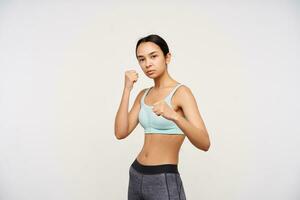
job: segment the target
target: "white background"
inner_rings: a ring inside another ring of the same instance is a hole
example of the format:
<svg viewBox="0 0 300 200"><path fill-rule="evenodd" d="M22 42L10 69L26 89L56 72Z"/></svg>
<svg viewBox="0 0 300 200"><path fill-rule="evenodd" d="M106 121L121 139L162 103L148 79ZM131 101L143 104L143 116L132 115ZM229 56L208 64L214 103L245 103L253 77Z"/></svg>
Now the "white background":
<svg viewBox="0 0 300 200"><path fill-rule="evenodd" d="M116 200L127 199L127 191L130 165L142 148L144 135L142 127L138 126L126 140L117 140L113 134L114 118L121 98L124 81L124 70L136 69L140 76L131 94L130 107L140 89L152 86L153 82L144 75L135 58L135 46L138 39L152 33L161 35L168 43L172 56L169 71L171 76L191 89L197 101L201 113L210 135L211 145L208 153L197 149L186 138L180 153L179 167L187 198L191 200L267 200L300 200L300 158L299 97L300 3L296 1L189 1L181 3L174 1L121 2L113 1L15 1L1 0L0 5L0 200L92 200L105 199Z"/></svg>

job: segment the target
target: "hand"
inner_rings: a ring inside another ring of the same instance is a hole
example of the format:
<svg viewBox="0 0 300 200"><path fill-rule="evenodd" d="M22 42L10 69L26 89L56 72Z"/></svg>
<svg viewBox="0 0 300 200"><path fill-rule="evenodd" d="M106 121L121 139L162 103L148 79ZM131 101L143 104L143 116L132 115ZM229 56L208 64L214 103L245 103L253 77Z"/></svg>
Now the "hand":
<svg viewBox="0 0 300 200"><path fill-rule="evenodd" d="M125 87L128 88L132 89L135 82L137 82L138 78L138 73L134 70L129 70L125 71Z"/></svg>
<svg viewBox="0 0 300 200"><path fill-rule="evenodd" d="M155 114L159 116L163 116L165 118L169 120L170 120L174 121L172 120L176 119L177 114L174 109L169 106L164 100L162 100L153 104L153 108L152 109Z"/></svg>

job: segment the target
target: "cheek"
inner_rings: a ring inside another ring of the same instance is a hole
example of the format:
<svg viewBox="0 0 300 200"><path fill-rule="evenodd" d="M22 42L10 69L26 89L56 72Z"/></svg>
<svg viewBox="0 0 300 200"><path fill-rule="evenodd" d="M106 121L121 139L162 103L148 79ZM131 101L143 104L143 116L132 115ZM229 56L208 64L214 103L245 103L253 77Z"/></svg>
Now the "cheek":
<svg viewBox="0 0 300 200"><path fill-rule="evenodd" d="M159 59L157 62L159 66L162 66L160 67L164 68L166 64L167 64L165 59Z"/></svg>
<svg viewBox="0 0 300 200"><path fill-rule="evenodd" d="M162 72L163 71L164 71L166 67L166 63L165 62L161 62L156 66L158 66L158 70Z"/></svg>

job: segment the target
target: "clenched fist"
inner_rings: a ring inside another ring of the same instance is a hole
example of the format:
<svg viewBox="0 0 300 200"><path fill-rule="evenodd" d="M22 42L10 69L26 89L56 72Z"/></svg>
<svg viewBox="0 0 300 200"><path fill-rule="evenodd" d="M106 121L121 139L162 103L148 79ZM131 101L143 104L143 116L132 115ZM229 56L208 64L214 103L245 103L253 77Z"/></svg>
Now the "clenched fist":
<svg viewBox="0 0 300 200"><path fill-rule="evenodd" d="M138 73L134 70L128 70L126 71L125 72L125 87L131 89L132 89L134 84L138 79Z"/></svg>
<svg viewBox="0 0 300 200"><path fill-rule="evenodd" d="M166 103L165 100L160 100L162 101L159 101L153 104L152 110L157 116L161 116L169 120L171 120L173 121L176 117L178 115L175 110Z"/></svg>

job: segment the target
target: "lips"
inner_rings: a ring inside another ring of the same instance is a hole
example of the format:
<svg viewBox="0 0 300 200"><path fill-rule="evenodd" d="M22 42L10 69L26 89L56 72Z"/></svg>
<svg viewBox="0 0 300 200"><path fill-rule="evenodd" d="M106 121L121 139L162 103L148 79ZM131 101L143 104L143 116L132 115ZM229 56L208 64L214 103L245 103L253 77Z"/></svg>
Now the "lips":
<svg viewBox="0 0 300 200"><path fill-rule="evenodd" d="M150 74L154 72L154 70L150 70L145 73Z"/></svg>

